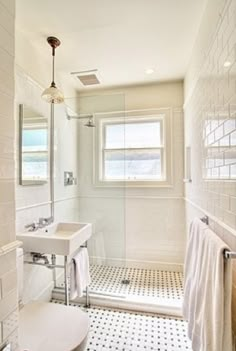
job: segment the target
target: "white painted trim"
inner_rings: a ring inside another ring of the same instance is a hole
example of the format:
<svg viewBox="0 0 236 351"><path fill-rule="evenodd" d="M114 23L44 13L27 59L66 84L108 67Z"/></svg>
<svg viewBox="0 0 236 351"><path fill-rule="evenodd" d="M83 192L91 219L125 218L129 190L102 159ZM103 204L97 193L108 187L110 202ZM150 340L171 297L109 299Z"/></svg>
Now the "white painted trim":
<svg viewBox="0 0 236 351"><path fill-rule="evenodd" d="M99 262L99 264L110 265L114 266L132 268L149 269L166 271L177 272L183 272L183 263L168 262L152 261L147 261L137 260L127 259L126 257L119 259L115 258L92 256L90 256L90 260L93 265L93 259L95 263L96 262Z"/></svg>
<svg viewBox="0 0 236 351"><path fill-rule="evenodd" d="M209 219L213 221L221 227L228 231L229 232L236 237L236 230L235 230L231 227L207 211L203 209L203 208L199 206L192 201L187 198L184 198L185 201L201 212L205 215L209 217Z"/></svg>
<svg viewBox="0 0 236 351"><path fill-rule="evenodd" d="M157 196L139 195L126 195L124 192L124 196L110 195L81 195L77 198L88 198L107 199L125 199L123 200L130 199L149 199L166 200L184 200L184 198L182 194L180 194L176 196L171 196L167 197L161 196Z"/></svg>
<svg viewBox="0 0 236 351"><path fill-rule="evenodd" d="M109 195L103 196L105 195L79 195L71 197L58 199L54 201L57 203L67 201L75 199L93 199L91 198L98 199L125 199L123 200L130 199L135 199L144 200L148 199L153 200L184 200L184 198L181 193L175 196L171 196L167 197L142 195L143 196L135 195L128 195L124 194L124 196ZM46 201L48 202L43 202L21 207L16 208L16 212L18 212L35 208L40 207L47 206L51 204L51 201Z"/></svg>
<svg viewBox="0 0 236 351"><path fill-rule="evenodd" d="M49 302L51 299L53 288L53 282L51 281L42 291L33 298L33 301L40 301Z"/></svg>
<svg viewBox="0 0 236 351"><path fill-rule="evenodd" d="M16 207L16 212L17 212L30 209L38 207L46 206L51 204L51 201L46 201L48 202L43 202L30 205L17 208Z"/></svg>
<svg viewBox="0 0 236 351"><path fill-rule="evenodd" d="M5 245L1 247L0 248L0 256L1 256L5 255L14 250L15 250L22 245L22 242L17 240L14 241Z"/></svg>
<svg viewBox="0 0 236 351"><path fill-rule="evenodd" d="M53 281L50 281L42 290L29 301L25 300L23 300L23 303L26 304L33 300L34 301L50 301L52 297L52 293L54 288L54 284ZM57 282L62 282L64 278L64 271L63 271L57 274Z"/></svg>
<svg viewBox="0 0 236 351"><path fill-rule="evenodd" d="M63 198L55 200L55 203L57 203L71 200L76 199L85 198L108 199L141 199L146 199L167 200L184 200L184 199L181 193L175 196L172 196L166 197L142 195L143 196L135 195L128 195L124 194L124 196L108 195L82 195L72 196L74 197ZM16 208L16 212L18 212L34 208L50 205L52 201L46 201L48 202L44 202L30 205Z"/></svg>
<svg viewBox="0 0 236 351"><path fill-rule="evenodd" d="M182 113L183 115L183 107L174 107L172 108L173 112L174 113Z"/></svg>
<svg viewBox="0 0 236 351"><path fill-rule="evenodd" d="M80 198L79 197L79 195L77 195L73 196L64 198L55 199L55 201L53 202L57 203L71 200L76 199Z"/></svg>
<svg viewBox="0 0 236 351"><path fill-rule="evenodd" d="M52 297L52 292L54 288L54 284L53 281L50 281L48 285L43 289L41 290L39 294L36 295L33 299L33 300L46 301L50 301ZM57 282L60 281L62 282L62 277L64 277L64 271L63 271L57 274Z"/></svg>
<svg viewBox="0 0 236 351"><path fill-rule="evenodd" d="M21 211L33 208L49 205L51 204L51 201L47 201L47 202L38 203L30 205L17 208L16 209L17 213L19 211ZM53 202L56 203L72 200L75 199L77 199L79 198L79 195L74 196L65 198L57 199Z"/></svg>
<svg viewBox="0 0 236 351"><path fill-rule="evenodd" d="M95 121L97 128L94 128L93 135L93 185L97 188L173 188L173 130L173 107L166 107L164 108L155 108L135 110L116 111L96 113L97 121L95 118ZM163 119L164 131L165 146L164 151L165 164L164 166L165 180L152 180L144 181L146 180L131 181L127 180L115 181L106 181L100 178L104 170L102 165L103 161L101 154L103 148L103 134L101 130L103 120L120 120L120 117L124 121L134 118L142 118L144 119L155 118L159 119L161 115Z"/></svg>

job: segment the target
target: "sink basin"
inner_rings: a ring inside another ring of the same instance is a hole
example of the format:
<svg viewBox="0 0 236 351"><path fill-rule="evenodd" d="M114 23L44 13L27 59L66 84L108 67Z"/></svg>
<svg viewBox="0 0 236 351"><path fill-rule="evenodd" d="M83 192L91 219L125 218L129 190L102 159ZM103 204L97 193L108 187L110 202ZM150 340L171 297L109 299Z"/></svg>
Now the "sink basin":
<svg viewBox="0 0 236 351"><path fill-rule="evenodd" d="M72 254L82 245L89 239L92 233L92 225L89 223L79 223L75 222L71 223L62 223L54 223L44 228L41 228L35 231L31 232L24 232L17 235L17 240L23 241L23 247L26 252L35 252L68 256Z"/></svg>

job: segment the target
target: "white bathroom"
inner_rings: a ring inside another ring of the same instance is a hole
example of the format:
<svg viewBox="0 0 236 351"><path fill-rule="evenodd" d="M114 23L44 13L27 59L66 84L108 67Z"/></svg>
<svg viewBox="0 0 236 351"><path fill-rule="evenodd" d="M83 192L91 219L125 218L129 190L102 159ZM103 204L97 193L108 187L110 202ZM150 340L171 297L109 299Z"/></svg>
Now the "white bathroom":
<svg viewBox="0 0 236 351"><path fill-rule="evenodd" d="M92 1L0 0L0 281L0 351L105 351L112 350L135 351L236 351L236 13L236 0L184 0Z"/></svg>

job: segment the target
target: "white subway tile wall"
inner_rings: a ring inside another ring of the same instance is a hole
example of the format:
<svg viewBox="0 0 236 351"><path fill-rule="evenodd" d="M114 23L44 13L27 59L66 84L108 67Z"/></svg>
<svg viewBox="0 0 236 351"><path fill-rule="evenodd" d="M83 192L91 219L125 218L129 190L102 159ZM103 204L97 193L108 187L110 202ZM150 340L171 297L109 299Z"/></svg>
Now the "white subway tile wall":
<svg viewBox="0 0 236 351"><path fill-rule="evenodd" d="M14 42L15 0L0 0L0 107L1 105L0 114L0 346L6 341L13 341L13 350L17 350L17 336L18 314L16 264L16 254L14 250L4 254L1 250L2 247L9 244L15 240L15 213L14 180L15 176L14 171Z"/></svg>
<svg viewBox="0 0 236 351"><path fill-rule="evenodd" d="M210 225L230 246L232 250L236 250L236 239L234 234L236 229L236 0L208 0L196 43L193 50L193 54L185 80L185 145L191 147L192 183L185 184L185 195L187 200L186 209L187 223L196 215L201 215L206 211L215 219L210 221ZM234 262L233 287L233 328L236 333L236 266Z"/></svg>

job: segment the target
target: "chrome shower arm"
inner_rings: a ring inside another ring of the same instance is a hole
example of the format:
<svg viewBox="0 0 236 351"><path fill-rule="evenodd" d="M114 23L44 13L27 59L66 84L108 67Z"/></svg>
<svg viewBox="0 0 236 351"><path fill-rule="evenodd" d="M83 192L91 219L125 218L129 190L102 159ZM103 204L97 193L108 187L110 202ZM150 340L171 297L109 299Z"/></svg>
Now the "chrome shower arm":
<svg viewBox="0 0 236 351"><path fill-rule="evenodd" d="M83 115L77 116L71 116L67 114L65 115L67 115L67 119L70 120L74 119L78 120L82 119L80 120L85 119L90 119L94 117L92 114Z"/></svg>

